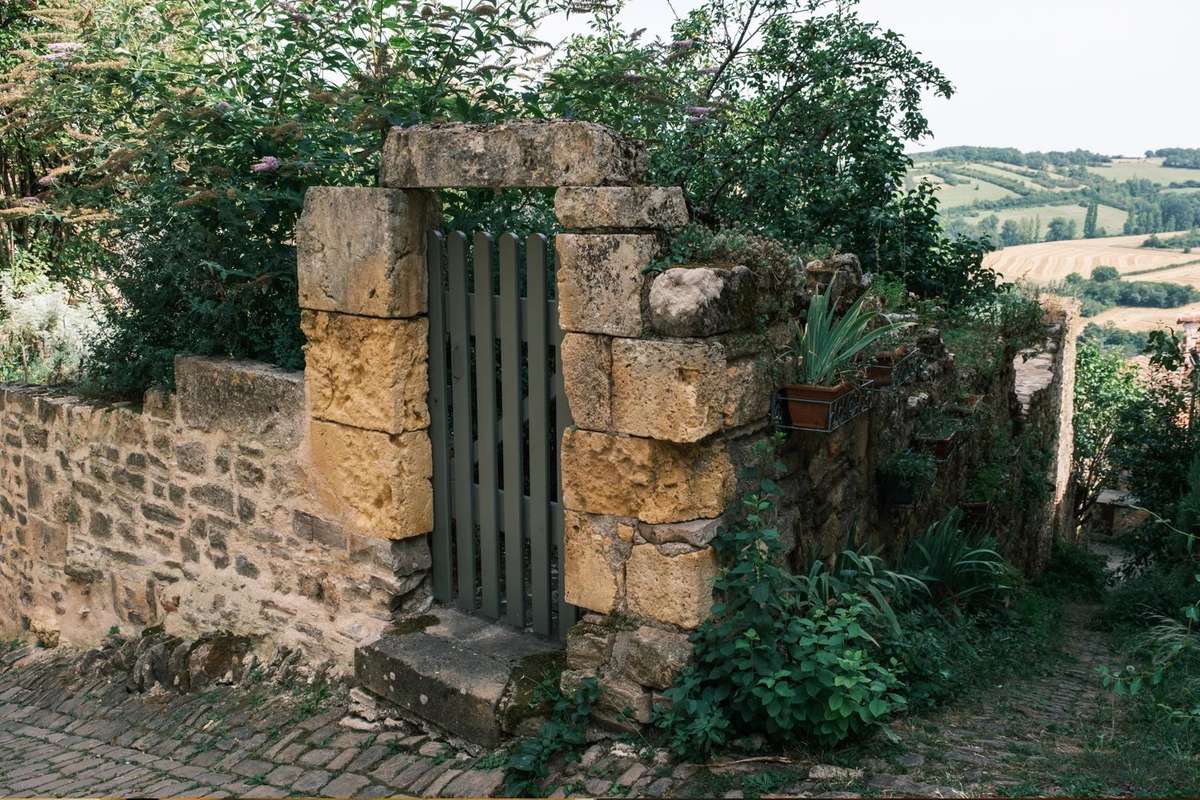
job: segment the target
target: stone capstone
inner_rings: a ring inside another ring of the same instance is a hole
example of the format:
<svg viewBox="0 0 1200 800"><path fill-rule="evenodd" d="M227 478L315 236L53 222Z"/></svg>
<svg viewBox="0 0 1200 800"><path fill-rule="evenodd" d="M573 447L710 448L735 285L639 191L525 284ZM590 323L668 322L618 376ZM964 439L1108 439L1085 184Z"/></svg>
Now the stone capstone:
<svg viewBox="0 0 1200 800"><path fill-rule="evenodd" d="M316 418L389 433L398 433L428 428L430 421L428 406L428 322L426 318L404 319L380 319L317 311L304 311L301 316L301 327L307 339L305 377L311 413Z"/></svg>
<svg viewBox="0 0 1200 800"><path fill-rule="evenodd" d="M755 316L757 295L753 273L746 266L722 267L693 266L669 268L654 278L649 293L650 323L656 332L666 336L689 337L710 336L744 328L752 324Z"/></svg>
<svg viewBox="0 0 1200 800"><path fill-rule="evenodd" d="M555 212L559 221L565 228L578 230L613 229L672 229L687 226L689 217L682 189L677 187L635 186L590 187L571 186L559 188L555 195Z"/></svg>
<svg viewBox="0 0 1200 800"><path fill-rule="evenodd" d="M560 325L564 331L631 337L640 337L644 331L643 296L647 280L643 271L659 253L658 237L651 234L559 234L555 239L557 258L557 283Z"/></svg>
<svg viewBox="0 0 1200 800"><path fill-rule="evenodd" d="M312 187L306 192L304 206L296 231L299 301L302 308L390 318L422 315L427 307L427 270L425 259L427 231L436 225L439 216L436 201L430 193L358 187Z"/></svg>
<svg viewBox="0 0 1200 800"><path fill-rule="evenodd" d="M568 428L563 437L561 461L564 505L567 509L591 513L635 518L648 523L680 522L702 517L715 518L723 513L736 488L736 472L726 444L719 441L691 444L676 444L648 439Z"/></svg>
<svg viewBox="0 0 1200 800"><path fill-rule="evenodd" d="M719 570L712 548L688 549L677 554L664 553L660 547L652 544L634 546L626 567L626 608L631 615L689 629L697 627L708 616L712 603L712 584Z"/></svg>
<svg viewBox="0 0 1200 800"><path fill-rule="evenodd" d="M580 513L568 510L564 515L565 596L568 603L602 613L609 613L619 607L624 589L624 565L634 538L635 520Z"/></svg>
<svg viewBox="0 0 1200 800"><path fill-rule="evenodd" d="M175 373L178 403L182 419L187 425L204 430L228 433L243 439L256 439L282 447L295 447L303 436L304 392L303 372L290 372L256 362L245 362L219 358L176 356Z"/></svg>
<svg viewBox="0 0 1200 800"><path fill-rule="evenodd" d="M494 124L435 124L392 128L387 137L381 160L381 186L404 188L493 188L621 185L640 182L647 165L643 148L596 123L567 120L536 121L524 120Z"/></svg>
<svg viewBox="0 0 1200 800"><path fill-rule="evenodd" d="M612 391L612 339L608 337L574 333L566 333L561 342L561 367L565 391L567 396L572 418L577 426L584 429L604 431L611 427L612 417L611 401Z"/></svg>
<svg viewBox="0 0 1200 800"><path fill-rule="evenodd" d="M310 426L311 461L317 478L319 492L332 514L343 519L359 533L389 539L400 539L430 532L433 528L432 495L432 453L430 439L425 431L391 435L313 419Z"/></svg>

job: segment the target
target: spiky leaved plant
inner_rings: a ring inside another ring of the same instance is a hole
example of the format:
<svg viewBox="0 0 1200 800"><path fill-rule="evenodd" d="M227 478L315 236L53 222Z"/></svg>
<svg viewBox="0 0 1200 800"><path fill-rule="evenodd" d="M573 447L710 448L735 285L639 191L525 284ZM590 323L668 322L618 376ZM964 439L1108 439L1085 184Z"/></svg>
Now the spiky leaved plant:
<svg viewBox="0 0 1200 800"><path fill-rule="evenodd" d="M865 296L858 299L841 317L836 317L827 292L815 294L811 300L804 328L796 326L793 335L792 355L798 359L799 383L818 386L835 386L847 367L858 354L898 328L895 322L868 331L872 315L864 309Z"/></svg>

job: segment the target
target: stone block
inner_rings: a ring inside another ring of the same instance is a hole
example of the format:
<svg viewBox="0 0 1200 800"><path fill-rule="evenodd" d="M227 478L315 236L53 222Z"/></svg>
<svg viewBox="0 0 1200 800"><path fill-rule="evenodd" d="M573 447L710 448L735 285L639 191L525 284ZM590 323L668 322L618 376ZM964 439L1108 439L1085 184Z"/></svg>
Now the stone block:
<svg viewBox="0 0 1200 800"><path fill-rule="evenodd" d="M564 434L561 459L564 505L570 510L635 518L648 523L680 522L702 517L715 518L723 513L736 488L736 473L726 443L718 441L696 444L676 444L648 439L568 428Z"/></svg>
<svg viewBox="0 0 1200 800"><path fill-rule="evenodd" d="M614 636L612 629L607 626L585 622L578 622L568 631L566 645L566 668L572 670L597 670L608 662L612 649Z"/></svg>
<svg viewBox="0 0 1200 800"><path fill-rule="evenodd" d="M652 328L662 335L682 337L704 337L746 328L755 321L757 295L753 273L745 265L731 268L696 266L670 268L655 277L649 290L649 314Z"/></svg>
<svg viewBox="0 0 1200 800"><path fill-rule="evenodd" d="M629 614L689 629L697 627L710 613L712 602L712 584L718 572L715 554L711 548L689 550L676 554L664 553L657 545L646 544L633 547L626 569L626 607Z"/></svg>
<svg viewBox="0 0 1200 800"><path fill-rule="evenodd" d="M681 443L696 442L721 429L726 391L725 355L722 346L713 342L615 339L612 345L612 431Z"/></svg>
<svg viewBox="0 0 1200 800"><path fill-rule="evenodd" d="M636 523L632 520L567 511L564 516L565 595L568 603L594 611L607 614L619 607L624 587L624 564L629 554Z"/></svg>
<svg viewBox="0 0 1200 800"><path fill-rule="evenodd" d="M177 399L182 421L190 427L227 433L240 439L260 440L285 448L297 447L303 435L304 405L304 376L302 372L290 372L260 363L216 358L178 356L175 361L175 372Z"/></svg>
<svg viewBox="0 0 1200 800"><path fill-rule="evenodd" d="M764 419L770 415L771 397L777 383L769 354L761 353L751 357L728 362L725 371L725 381L726 391L723 409L723 423L725 428L734 428Z"/></svg>
<svg viewBox="0 0 1200 800"><path fill-rule="evenodd" d="M382 319L306 310L301 317L301 327L307 339L305 379L312 417L390 433L426 429L430 422L428 406L428 322L426 318L404 319Z"/></svg>
<svg viewBox="0 0 1200 800"><path fill-rule="evenodd" d="M636 186L590 187L571 186L559 188L555 195L555 212L560 224L569 229L585 230L608 229L672 229L687 226L689 217L682 189L678 187Z"/></svg>
<svg viewBox="0 0 1200 800"><path fill-rule="evenodd" d="M435 124L393 128L388 134L381 160L381 186L402 188L535 187L622 185L640 182L647 163L643 148L596 123L567 120L536 121L524 120L494 124Z"/></svg>
<svg viewBox="0 0 1200 800"><path fill-rule="evenodd" d="M564 385L573 421L582 429L606 431L611 427L612 417L611 401L612 357L612 340L608 337L574 333L564 334L561 346L561 360Z"/></svg>
<svg viewBox="0 0 1200 800"><path fill-rule="evenodd" d="M338 516L359 533L380 538L400 539L430 532L433 527L432 496L432 453L430 439L424 431L391 435L313 419L310 428L311 459L321 497L331 513Z"/></svg>
<svg viewBox="0 0 1200 800"><path fill-rule="evenodd" d="M357 187L315 187L308 189L296 233L299 298L301 308L392 318L418 316L427 310L426 234L438 222L437 202L430 193Z"/></svg>
<svg viewBox="0 0 1200 800"><path fill-rule="evenodd" d="M659 253L659 241L653 234L559 234L555 239L557 255L557 282L560 324L565 331L640 338L644 330L643 299L647 278L643 271Z"/></svg>
<svg viewBox="0 0 1200 800"><path fill-rule="evenodd" d="M650 693L634 682L626 679L612 676L604 676L600 682L600 694L593 711L595 718L608 727L631 732L637 731L640 725L644 725L650 722L651 714L651 698Z"/></svg>
<svg viewBox="0 0 1200 800"><path fill-rule="evenodd" d="M652 525L643 523L639 525L639 532L646 541L656 544L683 543L698 547L706 546L719 532L725 520L719 517L718 519L699 519L686 522Z"/></svg>
<svg viewBox="0 0 1200 800"><path fill-rule="evenodd" d="M623 651L623 671L626 677L640 685L657 689L666 689L672 684L677 674L686 666L692 655L693 647L686 634L642 625L637 631L621 633L620 645Z"/></svg>

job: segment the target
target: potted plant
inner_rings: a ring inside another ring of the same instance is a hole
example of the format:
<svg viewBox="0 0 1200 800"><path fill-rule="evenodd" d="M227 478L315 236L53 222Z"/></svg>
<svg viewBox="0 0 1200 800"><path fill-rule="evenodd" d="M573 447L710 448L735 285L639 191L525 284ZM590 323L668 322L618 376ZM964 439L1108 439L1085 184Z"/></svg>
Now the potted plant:
<svg viewBox="0 0 1200 800"><path fill-rule="evenodd" d="M962 393L956 400L950 409L951 413L964 418L972 417L978 409L983 399L983 395L979 394Z"/></svg>
<svg viewBox="0 0 1200 800"><path fill-rule="evenodd" d="M1000 495L1008 478L1007 474L1003 466L997 463L991 463L982 467L972 476L963 501L959 504L964 516L964 528L976 530L986 527L993 502Z"/></svg>
<svg viewBox="0 0 1200 800"><path fill-rule="evenodd" d="M905 344L900 344L893 348L877 352L864 368L864 376L878 387L890 386L893 381L893 372L895 368L910 352L909 346Z"/></svg>
<svg viewBox="0 0 1200 800"><path fill-rule="evenodd" d="M881 463L878 472L880 499L886 507L911 506L931 487L936 477L937 465L932 455L907 449L891 455Z"/></svg>
<svg viewBox="0 0 1200 800"><path fill-rule="evenodd" d="M940 409L922 415L915 437L922 450L930 453L939 461L947 461L957 444L956 439L963 426L962 420Z"/></svg>
<svg viewBox="0 0 1200 800"><path fill-rule="evenodd" d="M896 328L891 323L869 330L872 317L864 308L864 298L859 298L841 317L836 317L827 292L816 294L812 297L804 327L795 327L792 345L787 354L793 362L797 381L783 387L782 394L790 424L795 427L817 430L831 430L832 404L855 388L847 379L855 357Z"/></svg>

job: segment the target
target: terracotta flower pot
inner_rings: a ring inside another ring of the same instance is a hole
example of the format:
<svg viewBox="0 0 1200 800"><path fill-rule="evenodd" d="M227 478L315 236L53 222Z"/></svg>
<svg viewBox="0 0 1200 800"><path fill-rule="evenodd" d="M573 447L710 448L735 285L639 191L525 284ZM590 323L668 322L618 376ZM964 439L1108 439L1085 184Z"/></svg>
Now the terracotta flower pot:
<svg viewBox="0 0 1200 800"><path fill-rule="evenodd" d="M872 361L864 367L864 376L876 386L888 386L892 384L895 365L902 361L908 352L908 347L901 345L891 350L878 352L873 356Z"/></svg>
<svg viewBox="0 0 1200 800"><path fill-rule="evenodd" d="M944 461L948 459L955 448L957 434L953 433L943 438L917 437L922 449L932 454L934 458L940 461Z"/></svg>
<svg viewBox="0 0 1200 800"><path fill-rule="evenodd" d="M826 431L830 428L832 405L834 401L847 394L852 390L852 385L844 381L832 387L803 384L791 384L782 388L782 397L786 406L789 423L795 427Z"/></svg>

